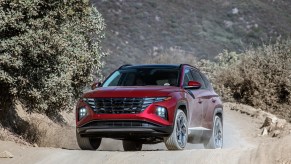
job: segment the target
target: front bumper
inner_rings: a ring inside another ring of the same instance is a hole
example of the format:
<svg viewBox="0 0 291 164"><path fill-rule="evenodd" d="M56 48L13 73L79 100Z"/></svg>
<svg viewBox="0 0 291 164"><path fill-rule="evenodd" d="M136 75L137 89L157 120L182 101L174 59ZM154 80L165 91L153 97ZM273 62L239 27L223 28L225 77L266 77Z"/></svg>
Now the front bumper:
<svg viewBox="0 0 291 164"><path fill-rule="evenodd" d="M86 124L80 127L77 127L77 133L78 133L83 137L97 137L104 138L125 139L134 139L136 140L141 139L139 140L150 138L161 138L169 136L172 132L174 127L170 126L164 126L156 124L150 122L135 120L111 120L109 121L93 121Z"/></svg>

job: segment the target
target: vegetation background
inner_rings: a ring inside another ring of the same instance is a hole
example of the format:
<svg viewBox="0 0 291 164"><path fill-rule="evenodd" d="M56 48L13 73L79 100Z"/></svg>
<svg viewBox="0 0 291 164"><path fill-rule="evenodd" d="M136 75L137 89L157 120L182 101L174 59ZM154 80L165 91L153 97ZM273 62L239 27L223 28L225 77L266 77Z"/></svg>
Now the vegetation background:
<svg viewBox="0 0 291 164"><path fill-rule="evenodd" d="M38 135L34 135L37 131L37 126L31 125L32 122L24 120L18 116L15 110L15 105L20 104L24 106L27 112L35 112L44 114L56 121L60 120L59 113L64 110L72 110L76 99L80 96L85 86L93 80L92 73L99 74L103 63L101 59L103 55L100 50L100 41L103 35L101 33L105 26L102 17L95 7L90 6L89 2L85 0L81 1L73 0L59 1L51 0L1 0L0 3L0 105L0 123L5 127L22 136L30 142L34 142L38 140Z"/></svg>

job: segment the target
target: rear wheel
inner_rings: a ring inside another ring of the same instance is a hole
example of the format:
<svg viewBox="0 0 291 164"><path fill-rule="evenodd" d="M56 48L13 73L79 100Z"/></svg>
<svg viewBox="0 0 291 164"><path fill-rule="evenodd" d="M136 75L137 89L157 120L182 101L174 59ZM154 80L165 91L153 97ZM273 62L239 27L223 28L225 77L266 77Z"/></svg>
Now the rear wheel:
<svg viewBox="0 0 291 164"><path fill-rule="evenodd" d="M82 150L97 150L99 147L101 143L102 138L93 138L85 137L81 137L79 133L76 133L77 141L77 142L79 146Z"/></svg>
<svg viewBox="0 0 291 164"><path fill-rule="evenodd" d="M188 134L188 125L187 118L185 114L182 110L178 109L176 115L174 124L174 128L172 133L169 137L165 138L165 144L168 150L181 150L185 148L187 142Z"/></svg>
<svg viewBox="0 0 291 164"><path fill-rule="evenodd" d="M212 134L209 140L204 142L204 147L208 149L218 149L222 148L223 144L223 131L222 120L219 116L215 116L214 121L213 127Z"/></svg>
<svg viewBox="0 0 291 164"><path fill-rule="evenodd" d="M142 148L142 143L141 143L134 141L123 140L122 142L123 144L124 151L140 151Z"/></svg>

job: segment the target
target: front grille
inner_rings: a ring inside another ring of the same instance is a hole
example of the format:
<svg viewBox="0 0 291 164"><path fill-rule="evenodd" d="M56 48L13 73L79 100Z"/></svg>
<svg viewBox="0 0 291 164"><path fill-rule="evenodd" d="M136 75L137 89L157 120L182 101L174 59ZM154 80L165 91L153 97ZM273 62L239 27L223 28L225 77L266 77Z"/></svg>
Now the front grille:
<svg viewBox="0 0 291 164"><path fill-rule="evenodd" d="M146 128L153 127L160 127L160 125L158 125L143 121L94 121L82 126L85 127L91 127L108 128L118 128L135 127L142 127Z"/></svg>
<svg viewBox="0 0 291 164"><path fill-rule="evenodd" d="M85 98L84 101L93 109L95 113L102 114L134 114L139 113L146 109L152 103L160 101L160 98Z"/></svg>

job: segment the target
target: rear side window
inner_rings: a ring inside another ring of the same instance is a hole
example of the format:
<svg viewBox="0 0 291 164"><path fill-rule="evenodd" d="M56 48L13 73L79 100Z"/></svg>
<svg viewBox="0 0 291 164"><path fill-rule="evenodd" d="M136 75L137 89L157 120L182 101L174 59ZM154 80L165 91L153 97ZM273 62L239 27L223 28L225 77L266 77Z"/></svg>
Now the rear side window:
<svg viewBox="0 0 291 164"><path fill-rule="evenodd" d="M207 88L211 88L212 87L211 84L207 78L203 73L200 73L205 83L206 87Z"/></svg>
<svg viewBox="0 0 291 164"><path fill-rule="evenodd" d="M200 83L201 83L201 88L204 89L206 88L206 86L204 82L204 81L200 75L201 74L197 71L193 70L191 70L193 77L194 81L196 81Z"/></svg>

